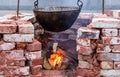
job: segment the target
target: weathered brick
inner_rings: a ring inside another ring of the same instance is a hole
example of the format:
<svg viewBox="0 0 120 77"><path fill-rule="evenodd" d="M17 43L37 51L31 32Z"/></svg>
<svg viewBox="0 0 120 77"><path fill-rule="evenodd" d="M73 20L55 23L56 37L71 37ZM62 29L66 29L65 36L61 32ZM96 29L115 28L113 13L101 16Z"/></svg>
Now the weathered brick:
<svg viewBox="0 0 120 77"><path fill-rule="evenodd" d="M15 33L17 29L17 25L15 24L1 24L0 22L0 33L4 34L7 33Z"/></svg>
<svg viewBox="0 0 120 77"><path fill-rule="evenodd" d="M77 44L84 46L90 46L90 39L86 38L79 38L77 39L76 40Z"/></svg>
<svg viewBox="0 0 120 77"><path fill-rule="evenodd" d="M10 50L15 48L15 43L8 43L1 41L0 42L0 50Z"/></svg>
<svg viewBox="0 0 120 77"><path fill-rule="evenodd" d="M89 54L93 53L93 51L91 47L80 46L80 48L78 52L78 54L87 55L91 55Z"/></svg>
<svg viewBox="0 0 120 77"><path fill-rule="evenodd" d="M120 45L113 45L111 46L112 52L120 52Z"/></svg>
<svg viewBox="0 0 120 77"><path fill-rule="evenodd" d="M101 70L100 72L100 76L103 77L120 77L120 70L116 70L112 69L114 70Z"/></svg>
<svg viewBox="0 0 120 77"><path fill-rule="evenodd" d="M36 75L31 75L30 77L43 77L45 75L42 76L42 72L38 72L40 73Z"/></svg>
<svg viewBox="0 0 120 77"><path fill-rule="evenodd" d="M30 60L29 63L30 67L31 66L43 65L43 58L39 58L39 59Z"/></svg>
<svg viewBox="0 0 120 77"><path fill-rule="evenodd" d="M44 75L43 76L41 71L40 70L39 74L35 75L31 75L30 77L43 77Z"/></svg>
<svg viewBox="0 0 120 77"><path fill-rule="evenodd" d="M111 10L105 10L104 13L105 14L108 16L113 17L113 11Z"/></svg>
<svg viewBox="0 0 120 77"><path fill-rule="evenodd" d="M78 18L83 19L92 19L93 18L93 14L91 13L80 13L78 17Z"/></svg>
<svg viewBox="0 0 120 77"><path fill-rule="evenodd" d="M98 54L98 60L103 61L120 61L120 54L118 53L106 53L108 54L104 53L100 53L102 54Z"/></svg>
<svg viewBox="0 0 120 77"><path fill-rule="evenodd" d="M105 44L116 45L120 44L120 37L119 36L117 37L102 37L103 43Z"/></svg>
<svg viewBox="0 0 120 77"><path fill-rule="evenodd" d="M120 62L114 62L114 69L120 69Z"/></svg>
<svg viewBox="0 0 120 77"><path fill-rule="evenodd" d="M34 34L34 27L31 22L25 21L19 21L17 22L18 28L18 30L20 34Z"/></svg>
<svg viewBox="0 0 120 77"><path fill-rule="evenodd" d="M41 51L38 51L34 52L26 52L25 55L28 60L31 60L38 59L42 58Z"/></svg>
<svg viewBox="0 0 120 77"><path fill-rule="evenodd" d="M112 51L111 46L102 44L97 44L97 50L96 48L97 53L107 53Z"/></svg>
<svg viewBox="0 0 120 77"><path fill-rule="evenodd" d="M104 14L100 13L93 13L93 18L108 18L108 16Z"/></svg>
<svg viewBox="0 0 120 77"><path fill-rule="evenodd" d="M118 36L118 29L102 29L102 35L105 36Z"/></svg>
<svg viewBox="0 0 120 77"><path fill-rule="evenodd" d="M84 61L79 61L78 66L80 68L84 68L89 69L90 68L90 64L88 62Z"/></svg>
<svg viewBox="0 0 120 77"><path fill-rule="evenodd" d="M34 34L4 34L3 37L4 41L13 42L33 42L34 36Z"/></svg>
<svg viewBox="0 0 120 77"><path fill-rule="evenodd" d="M43 70L42 72L42 76L47 77L66 77L66 74L64 70Z"/></svg>
<svg viewBox="0 0 120 77"><path fill-rule="evenodd" d="M93 18L93 19L91 24L93 28L109 28L107 29L112 28L116 28L114 29L119 28L120 28L119 24L120 26L120 20L112 18Z"/></svg>
<svg viewBox="0 0 120 77"><path fill-rule="evenodd" d="M27 50L30 51L38 51L42 49L42 45L39 41L35 40L30 44L27 44Z"/></svg>
<svg viewBox="0 0 120 77"><path fill-rule="evenodd" d="M113 62L107 61L102 61L100 64L101 68L104 69L113 69L114 65Z"/></svg>
<svg viewBox="0 0 120 77"><path fill-rule="evenodd" d="M23 67L13 66L8 66L5 71L5 75L16 75L20 77L20 76L29 75L30 73L30 68L26 66L27 67Z"/></svg>
<svg viewBox="0 0 120 77"><path fill-rule="evenodd" d="M83 38L94 39L98 39L99 37L100 31L96 29L91 29L87 27L82 27L78 29L77 34L77 38Z"/></svg>
<svg viewBox="0 0 120 77"><path fill-rule="evenodd" d="M26 45L28 44L21 42L17 42L16 44L16 48L20 50L25 50L26 49Z"/></svg>
<svg viewBox="0 0 120 77"><path fill-rule="evenodd" d="M24 53L24 51L22 50L13 50L11 51L4 51L2 52L6 52L5 55L6 59L9 60L25 60Z"/></svg>
<svg viewBox="0 0 120 77"><path fill-rule="evenodd" d="M25 66L25 58L24 58L20 60L7 60L6 62L7 66Z"/></svg>
<svg viewBox="0 0 120 77"><path fill-rule="evenodd" d="M0 65L5 65L6 60L5 57L5 52L1 51L0 54Z"/></svg>
<svg viewBox="0 0 120 77"><path fill-rule="evenodd" d="M5 69L6 65L0 65L0 75L4 75L5 71Z"/></svg>
<svg viewBox="0 0 120 77"><path fill-rule="evenodd" d="M120 36L120 29L118 29L118 36Z"/></svg>
<svg viewBox="0 0 120 77"><path fill-rule="evenodd" d="M31 71L32 75L36 75L39 74L40 70L41 72L42 66L43 65L39 65L35 66L31 66Z"/></svg>
<svg viewBox="0 0 120 77"><path fill-rule="evenodd" d="M112 10L113 12L113 17L116 18L120 18L120 10Z"/></svg>
<svg viewBox="0 0 120 77"><path fill-rule="evenodd" d="M76 76L79 77L79 76L82 77L97 77L93 75L96 73L91 70L87 69L79 69L79 67L76 71Z"/></svg>

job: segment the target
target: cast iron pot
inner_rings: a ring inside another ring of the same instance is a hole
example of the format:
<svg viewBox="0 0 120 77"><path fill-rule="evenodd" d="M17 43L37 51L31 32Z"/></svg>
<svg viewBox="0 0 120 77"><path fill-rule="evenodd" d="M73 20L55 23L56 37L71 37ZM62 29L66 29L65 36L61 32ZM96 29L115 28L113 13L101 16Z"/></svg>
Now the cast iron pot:
<svg viewBox="0 0 120 77"><path fill-rule="evenodd" d="M34 4L35 8L33 10L34 14L36 18L39 23L45 30L54 32L58 32L66 30L69 28L70 28L77 18L77 17L79 14L83 5L83 2L79 0L77 2L78 7L50 7L42 8L38 8L38 0L36 0Z"/></svg>

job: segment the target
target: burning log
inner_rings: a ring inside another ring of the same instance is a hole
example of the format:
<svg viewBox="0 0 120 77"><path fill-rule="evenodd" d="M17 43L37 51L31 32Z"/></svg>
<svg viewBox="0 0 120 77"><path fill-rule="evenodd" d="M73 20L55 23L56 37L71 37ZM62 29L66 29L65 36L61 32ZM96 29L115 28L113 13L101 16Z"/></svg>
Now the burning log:
<svg viewBox="0 0 120 77"><path fill-rule="evenodd" d="M59 70L62 69L66 69L68 66L68 60L66 56L65 51L58 46L58 43L54 43L53 45L53 49L52 50L51 49L49 53L50 54L46 53L47 56L44 60L44 64L43 65L45 69L55 69ZM49 58L48 56L49 54ZM51 52L53 53L50 53Z"/></svg>

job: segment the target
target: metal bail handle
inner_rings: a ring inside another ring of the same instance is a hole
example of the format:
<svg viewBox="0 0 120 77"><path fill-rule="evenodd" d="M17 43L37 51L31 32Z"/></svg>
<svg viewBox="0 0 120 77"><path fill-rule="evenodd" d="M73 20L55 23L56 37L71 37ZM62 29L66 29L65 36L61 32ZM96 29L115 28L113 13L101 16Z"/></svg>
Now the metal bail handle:
<svg viewBox="0 0 120 77"><path fill-rule="evenodd" d="M80 11L83 5L83 2L80 0L78 0L77 3L77 4L79 8Z"/></svg>
<svg viewBox="0 0 120 77"><path fill-rule="evenodd" d="M38 8L38 0L35 0L34 5L35 8Z"/></svg>

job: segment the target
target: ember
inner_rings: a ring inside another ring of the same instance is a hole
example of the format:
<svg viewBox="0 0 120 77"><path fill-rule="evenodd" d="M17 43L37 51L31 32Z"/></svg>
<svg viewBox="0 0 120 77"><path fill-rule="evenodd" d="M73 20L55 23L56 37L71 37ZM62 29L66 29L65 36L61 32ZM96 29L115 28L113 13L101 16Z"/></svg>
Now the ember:
<svg viewBox="0 0 120 77"><path fill-rule="evenodd" d="M66 55L64 50L60 48L57 46L59 44L55 43L54 42L53 49L50 51L52 54L51 53L47 59L45 59L44 64L45 69L58 69L56 70L64 69L68 66L66 66L67 62L66 64L67 60ZM48 53L45 54L48 55Z"/></svg>

